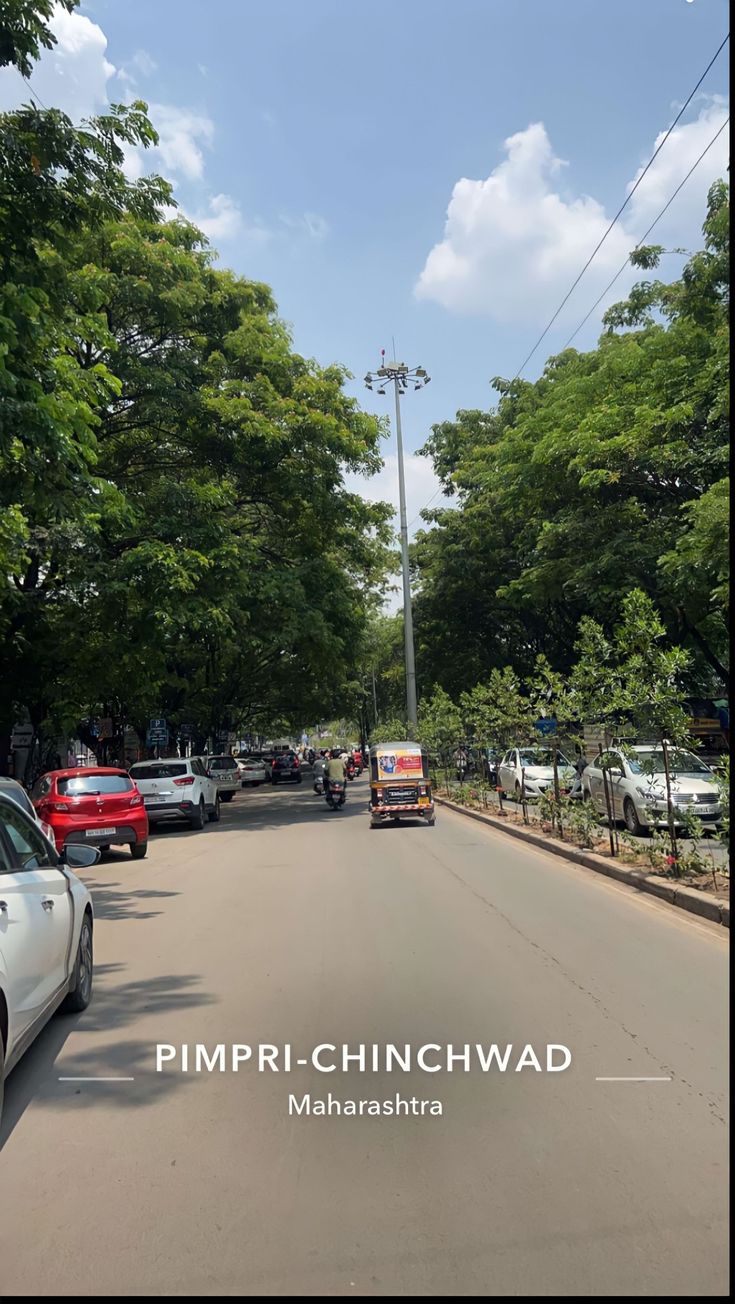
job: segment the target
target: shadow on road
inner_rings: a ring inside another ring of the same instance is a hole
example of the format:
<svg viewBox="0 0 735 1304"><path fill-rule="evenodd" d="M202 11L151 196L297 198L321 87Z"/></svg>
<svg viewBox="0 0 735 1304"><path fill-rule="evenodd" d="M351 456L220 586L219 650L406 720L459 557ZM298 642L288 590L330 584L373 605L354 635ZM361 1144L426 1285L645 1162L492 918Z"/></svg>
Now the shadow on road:
<svg viewBox="0 0 735 1304"><path fill-rule="evenodd" d="M0 1140L1 1149L31 1102L58 1110L114 1105L134 1109L167 1096L189 1080L179 1072L155 1073L154 1041L120 1040L88 1050L81 1049L63 1061L63 1075L56 1061L71 1033L114 1032L150 1014L165 1016L169 1012L213 1004L214 998L199 989L200 975L172 974L128 982L117 981L121 965L95 965L95 990L90 1007L81 1015L58 1014L49 1022L7 1080ZM130 1081L85 1084L58 1081L60 1077L103 1078L134 1078Z"/></svg>
<svg viewBox="0 0 735 1304"><path fill-rule="evenodd" d="M111 882L100 877L92 878L86 873L83 880L92 893L95 918L117 921L122 920L144 921L159 916L163 911L152 909L140 909L141 903L160 901L177 896L178 892L142 888L130 889L120 882Z"/></svg>

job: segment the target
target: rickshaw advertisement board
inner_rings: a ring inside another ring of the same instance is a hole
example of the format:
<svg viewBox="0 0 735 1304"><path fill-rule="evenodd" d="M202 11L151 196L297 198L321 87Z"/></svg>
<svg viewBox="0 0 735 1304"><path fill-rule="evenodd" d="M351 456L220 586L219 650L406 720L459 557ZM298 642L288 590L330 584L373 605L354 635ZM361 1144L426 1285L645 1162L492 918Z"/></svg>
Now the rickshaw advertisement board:
<svg viewBox="0 0 735 1304"><path fill-rule="evenodd" d="M377 753L378 780L410 778L420 778L423 774L423 764L421 747L406 747L393 749Z"/></svg>

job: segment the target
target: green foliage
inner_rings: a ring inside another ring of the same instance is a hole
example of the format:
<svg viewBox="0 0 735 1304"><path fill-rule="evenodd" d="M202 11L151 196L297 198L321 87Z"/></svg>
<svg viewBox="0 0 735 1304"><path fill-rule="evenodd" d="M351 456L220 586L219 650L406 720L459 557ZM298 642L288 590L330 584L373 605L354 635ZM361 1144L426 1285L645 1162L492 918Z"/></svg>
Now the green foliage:
<svg viewBox="0 0 735 1304"><path fill-rule="evenodd" d="M344 487L345 470L371 476L380 466L381 423L363 413L343 389L348 373L337 365L322 367L296 353L267 287L219 269L202 233L184 219L164 220L172 189L157 176L130 183L122 170L124 146L156 143L145 103L116 107L77 128L61 112L30 107L0 116L0 550L5 585L0 594L0 631L5 647L0 730L27 710L37 731L74 731L80 718L108 714L134 725L143 736L149 715L165 715L173 728L186 724L200 742L220 729L263 728L336 715L350 701L367 617L392 561L388 506L368 503ZM52 41L44 25L48 4L17 6L15 62Z"/></svg>
<svg viewBox="0 0 735 1304"><path fill-rule="evenodd" d="M562 674L571 670L577 625L585 615L608 627L623 595L636 586L657 604L670 641L681 641L692 654L688 677L691 695L708 695L728 680L725 597L727 574L725 491L729 452L728 189L723 182L710 188L703 249L689 259L678 282L649 281L635 287L626 301L610 310L598 347L581 355L572 348L549 360L538 382L495 380L500 400L491 413L459 411L456 420L435 426L424 451L458 505L430 511L435 527L418 535L411 554L418 587L415 615L419 683L438 683L456 697L507 664L521 677L530 675L540 653ZM638 265L654 266L660 251L652 247L637 252Z"/></svg>
<svg viewBox="0 0 735 1304"><path fill-rule="evenodd" d="M0 66L14 65L24 77L30 76L33 62L37 60L43 49L51 49L56 43L56 39L51 32L48 24L56 3L68 12L72 12L80 0L0 0Z"/></svg>
<svg viewBox="0 0 735 1304"><path fill-rule="evenodd" d="M459 709L451 700L446 692L439 687L435 687L433 693L428 697L422 698L418 710L418 738L430 751L441 753L455 744L462 734L462 719Z"/></svg>

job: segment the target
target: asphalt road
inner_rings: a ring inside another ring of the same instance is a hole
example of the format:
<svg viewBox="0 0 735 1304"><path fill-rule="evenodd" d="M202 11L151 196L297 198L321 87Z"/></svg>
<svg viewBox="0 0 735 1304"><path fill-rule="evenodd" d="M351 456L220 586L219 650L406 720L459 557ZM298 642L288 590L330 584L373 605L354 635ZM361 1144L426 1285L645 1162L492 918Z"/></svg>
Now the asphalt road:
<svg viewBox="0 0 735 1304"><path fill-rule="evenodd" d="M114 852L86 876L96 900L96 989L87 1013L55 1018L8 1080L0 1159L0 1288L4 1295L363 1295L718 1296L726 1293L726 936L723 930L443 810L434 826L367 828L365 778L351 786L346 810L331 814L309 786L243 793L201 834L172 828L155 835L144 863ZM236 1072L155 1071L155 1044L292 1044L295 1059L321 1043L514 1045L513 1066L523 1045L566 1044L574 1057L568 1071L319 1073L309 1066L279 1073L245 1064ZM322 1097L440 1100L442 1116L290 1116L288 1095ZM63 1076L134 1080L67 1083ZM605 1077L671 1079L604 1082Z"/></svg>

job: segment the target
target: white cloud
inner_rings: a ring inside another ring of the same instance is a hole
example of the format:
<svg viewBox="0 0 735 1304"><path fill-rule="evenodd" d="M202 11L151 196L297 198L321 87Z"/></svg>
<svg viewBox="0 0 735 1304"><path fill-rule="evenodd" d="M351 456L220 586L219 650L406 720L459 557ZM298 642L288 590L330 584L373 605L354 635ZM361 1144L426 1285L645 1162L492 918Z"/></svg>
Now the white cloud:
<svg viewBox="0 0 735 1304"><path fill-rule="evenodd" d="M283 213L280 217L280 222L289 229L299 233L308 235L312 240L319 241L324 240L329 233L330 229L329 224L323 216L313 212L306 212L297 216Z"/></svg>
<svg viewBox="0 0 735 1304"><path fill-rule="evenodd" d="M138 71L144 76L149 76L157 69L158 65L148 52L143 49L139 49L134 55L131 61Z"/></svg>
<svg viewBox="0 0 735 1304"><path fill-rule="evenodd" d="M434 472L431 460L424 456L404 453L404 465L407 517L410 537L426 525L418 516L421 510L439 490L440 483ZM388 454L384 459L384 466L378 474L368 479L353 473L344 476L347 487L353 492L359 492L362 497L371 502L382 501L392 502L396 508L393 523L395 530L399 531L399 495L397 454ZM451 501L440 494L432 503L432 507L444 505Z"/></svg>
<svg viewBox="0 0 735 1304"><path fill-rule="evenodd" d="M89 18L77 12L70 13L55 5L50 26L58 41L52 50L44 52L32 71L31 84L41 103L59 108L76 120L99 111L107 102L107 82L115 73L115 67L106 57L107 39L101 28ZM29 91L15 69L0 69L0 108L12 108L29 99Z"/></svg>
<svg viewBox="0 0 735 1304"><path fill-rule="evenodd" d="M189 180L199 180L204 172L203 147L211 146L214 136L214 125L209 117L202 113L168 104L150 103L149 108L150 117L159 137L159 145L153 150L149 150L146 154L157 156L156 167L160 167L174 178L182 176Z"/></svg>
<svg viewBox="0 0 735 1304"><path fill-rule="evenodd" d="M697 118L675 128L631 200L628 211L628 223L640 235L655 218L728 116L727 106L721 96L710 99ZM691 179L683 189L651 239L661 243L661 233L669 229L689 229L700 226L704 216L703 197L714 180L726 175L729 160L728 133L725 129L700 163ZM661 131L650 154L661 144L665 134ZM629 186L629 191L642 172L641 166Z"/></svg>
<svg viewBox="0 0 735 1304"><path fill-rule="evenodd" d="M540 323L556 309L613 217L595 197L566 195L559 183L564 163L556 156L543 123L536 123L505 140L506 156L485 180L460 179L453 188L443 239L431 249L415 288L416 295L460 314L489 316L501 322ZM605 287L727 115L721 101L709 102L695 120L675 129L621 219L604 242L561 322L566 325ZM650 238L656 242L695 241L704 216L704 196L711 181L726 170L727 143L725 131ZM619 281L611 298L621 298L636 273L630 269Z"/></svg>

